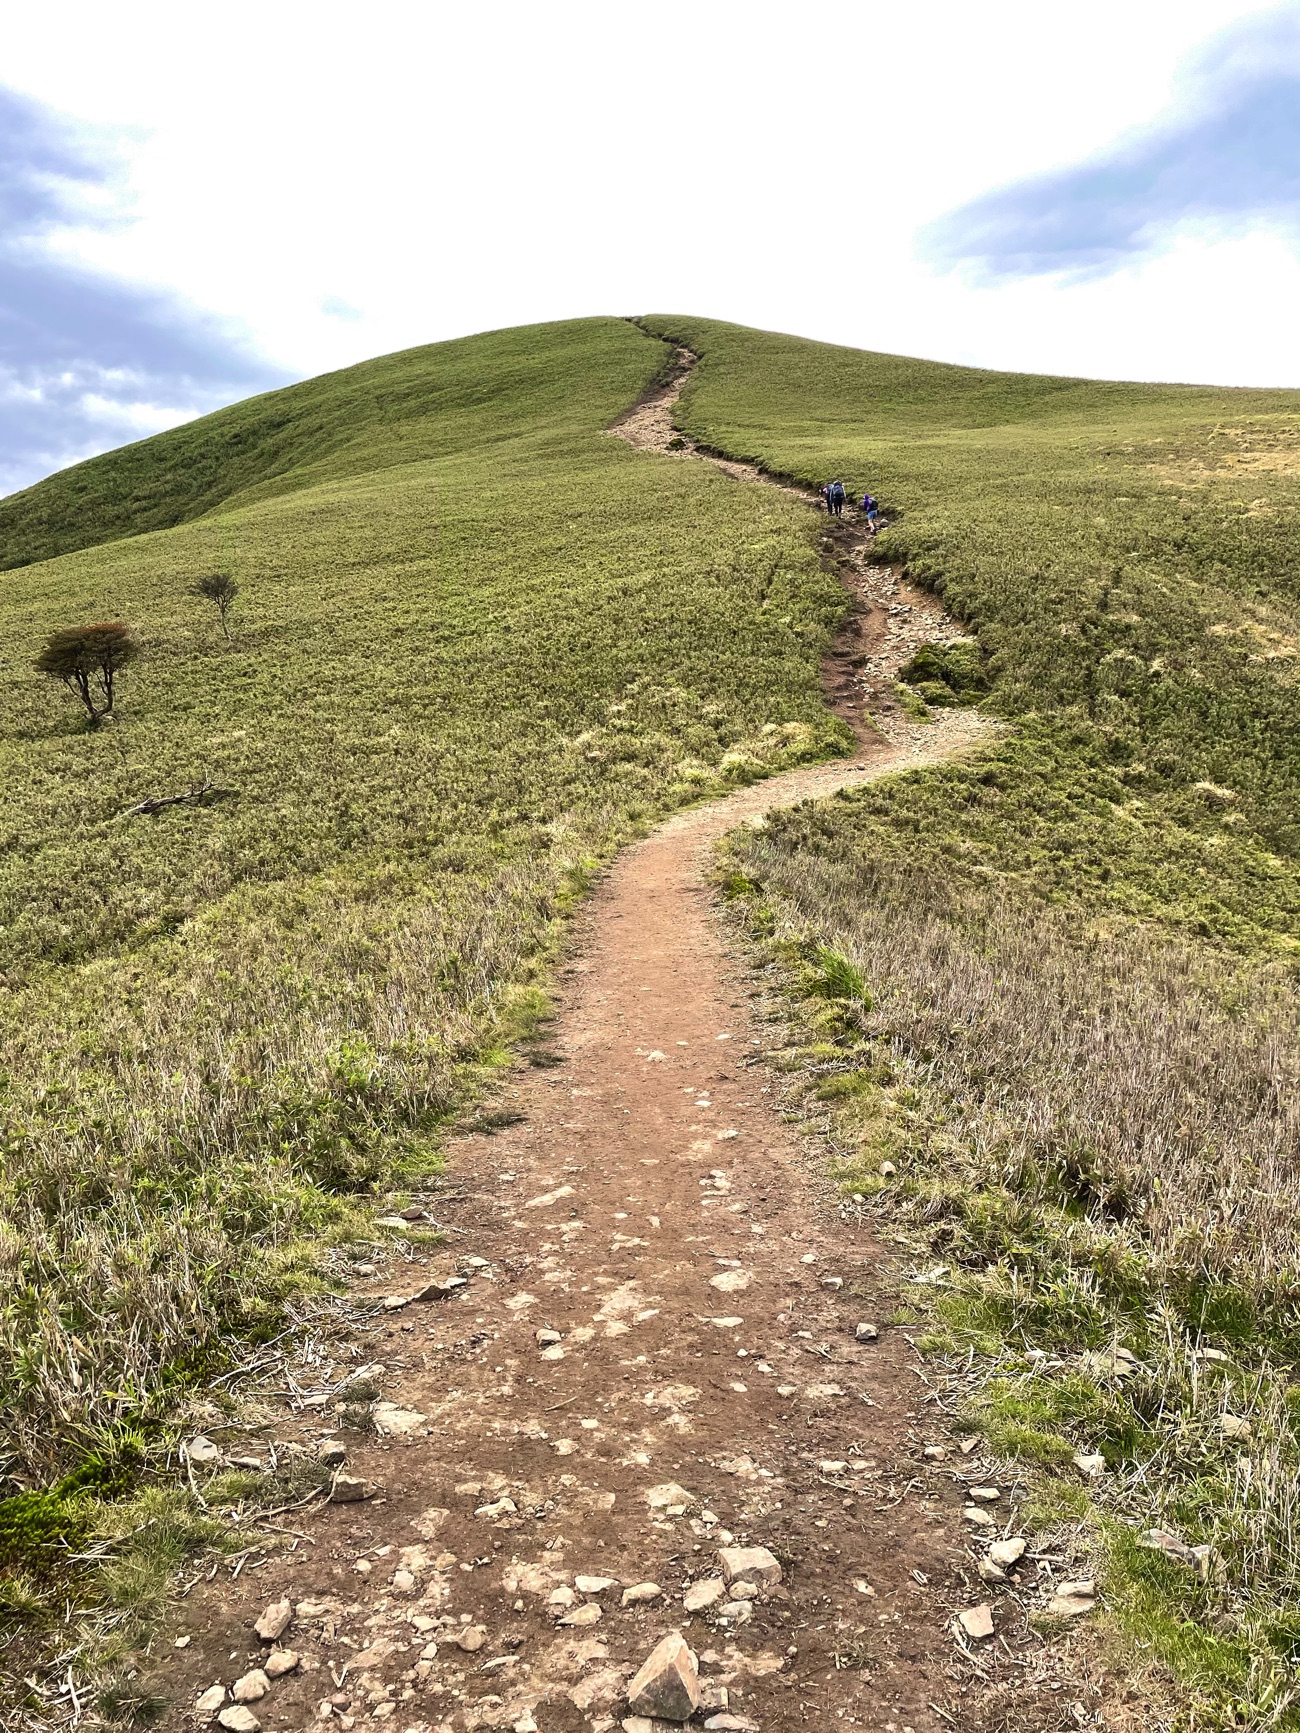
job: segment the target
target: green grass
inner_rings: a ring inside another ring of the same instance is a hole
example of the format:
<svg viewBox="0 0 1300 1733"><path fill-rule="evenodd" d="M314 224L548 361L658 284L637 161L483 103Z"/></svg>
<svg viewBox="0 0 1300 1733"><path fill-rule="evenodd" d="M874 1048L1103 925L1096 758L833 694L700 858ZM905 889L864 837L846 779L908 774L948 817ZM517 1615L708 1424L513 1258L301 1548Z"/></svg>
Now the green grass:
<svg viewBox="0 0 1300 1733"><path fill-rule="evenodd" d="M545 970L577 896L618 844L700 793L839 746L844 731L822 709L817 662L843 606L838 582L821 570L814 525L797 503L694 465L641 456L601 430L657 376L670 351L622 320L593 319L435 345L278 393L78 467L0 505L0 542L12 562L61 549L0 579L0 774L7 794L0 822L0 1438L15 1485L53 1486L126 1423L149 1426L246 1339L272 1332L285 1294L316 1278L316 1247L355 1219L357 1200L436 1169L446 1126L545 1014ZM146 653L121 679L116 718L90 732L67 693L32 668L49 630L107 616L129 620ZM240 583L229 645L193 582L216 566ZM126 819L126 807L212 780L223 797Z"/></svg>
<svg viewBox="0 0 1300 1733"><path fill-rule="evenodd" d="M812 485L835 473L879 496L889 525L879 551L940 591L952 611L977 632L996 712L1016 721L1016 733L977 768L916 778L859 796L877 844L941 856L952 870L1012 873L1042 894L1078 897L1233 940L1293 948L1300 922L1300 538L1300 392L1105 383L994 373L849 350L707 321L656 316L645 327L688 343L703 357L678 416L691 437Z"/></svg>
<svg viewBox="0 0 1300 1733"><path fill-rule="evenodd" d="M1273 1083L1300 1074L1300 1011L1287 975L1140 924L1098 920L941 878L911 864L826 845L845 800L799 808L731 840L725 864L729 905L751 944L781 1030L771 1056L786 1082L786 1108L830 1140L833 1179L900 1244L908 1319L945 1372L958 1431L978 1430L1030 1492L1021 1520L1075 1574L1101 1577L1099 1626L1135 1670L1166 1669L1151 1687L1186 1730L1300 1725L1293 1684L1300 1606L1294 1562L1300 1541L1300 1413L1292 1383L1300 1344L1296 1098ZM1210 1580L1138 1547L1137 1536L1156 1526L1215 1552ZM1083 1483L1072 1459L1080 1452L1105 1458L1101 1480ZM1134 1355L1132 1371L1115 1372L1115 1346ZM844 948L830 969L828 938Z"/></svg>
<svg viewBox="0 0 1300 1733"><path fill-rule="evenodd" d="M776 1056L800 1115L829 1132L839 1182L944 1278L904 1290L951 1369L952 1391L995 1451L1029 1466L1043 1534L1089 1548L1103 1575L1103 1624L1175 1704L1181 1728L1295 1727L1299 1441L1292 1381L1300 1347L1296 1077L1300 1075L1300 704L1300 393L1108 384L991 374L848 351L696 320L653 318L647 328L687 343L704 357L679 413L692 438L810 484L836 473L880 496L890 524L879 553L941 593L979 648L925 649L902 674L914 707L977 701L1011 726L976 757L782 813L730 840L722 884L790 1027ZM1135 1545L1137 1533L1157 1524L1216 1550L1222 1563L1210 1582ZM1108 1472L1085 1487L1071 1461L1076 1450L1102 1452ZM1104 1369L1116 1344L1135 1353L1140 1370L1122 1379Z"/></svg>
<svg viewBox="0 0 1300 1733"><path fill-rule="evenodd" d="M616 320L583 320L495 333L393 354L245 402L73 467L0 503L0 570L195 520L221 507L266 500L325 483L378 475L401 466L477 453L481 475L490 472L490 447L501 443L510 475L518 476L531 448L542 458L557 456L556 440L592 431L629 386L636 394L644 371L661 367L662 352L632 342ZM592 361L597 353L610 364L608 372Z"/></svg>
<svg viewBox="0 0 1300 1733"><path fill-rule="evenodd" d="M914 713L976 700L1010 725L981 756L798 810L735 842L727 891L783 974L795 1035L779 1061L806 1113L837 1128L843 1182L954 1270L950 1288L918 1290L938 1342L983 1356L970 1411L1000 1449L1036 1463L1046 1520L1087 1520L1108 1557L1107 1616L1174 1671L1201 1724L1285 1725L1294 1628L1295 1353L1295 967L1300 948L1299 395L1032 379L865 354L703 321L587 319L435 345L292 387L80 466L0 504L0 981L0 1427L10 1490L0 1615L38 1627L69 1589L58 1555L134 1520L79 1479L134 1439L147 1459L187 1391L246 1342L274 1332L286 1295L321 1278L318 1252L379 1195L437 1169L443 1137L546 1015L546 975L575 902L611 852L674 806L846 741L823 707L816 669L843 603L804 507L698 465L638 455L602 431L688 342L704 358L678 412L692 438L811 484L834 472L880 496L890 522L880 552L941 592L973 641L918 655L902 688ZM95 732L32 663L51 629L114 616L138 629L147 655L123 675L116 719ZM78 1606L155 1604L169 1567L213 1532L181 1493L144 1489L165 1547L75 1575ZM1224 1552L1227 1581L1198 1586L1131 1547L1132 1528L1160 1518ZM192 585L218 567L240 583L230 643ZM1142 1356L1142 1378L1114 1387L1084 1357L1119 1341ZM1100 1492L1070 1481L1067 1455L1099 1445L1112 1467ZM131 819L127 807L207 781L212 799ZM1227 1449L1215 1417L1228 1398L1250 1412L1254 1442ZM1222 1341L1231 1372L1208 1380L1193 1350Z"/></svg>

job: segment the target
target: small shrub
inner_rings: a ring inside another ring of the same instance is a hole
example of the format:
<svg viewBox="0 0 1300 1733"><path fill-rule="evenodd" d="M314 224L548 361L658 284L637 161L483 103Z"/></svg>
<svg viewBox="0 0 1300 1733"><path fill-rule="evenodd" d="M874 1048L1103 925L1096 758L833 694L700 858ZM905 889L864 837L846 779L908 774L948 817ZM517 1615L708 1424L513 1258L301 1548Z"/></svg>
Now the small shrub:
<svg viewBox="0 0 1300 1733"><path fill-rule="evenodd" d="M754 880L739 872L730 872L724 876L721 885L722 895L726 901L733 902L754 895L760 888Z"/></svg>
<svg viewBox="0 0 1300 1733"><path fill-rule="evenodd" d="M214 572L200 578L193 586L192 593L212 602L217 608L223 635L229 640L229 615L241 588L230 574L223 572Z"/></svg>
<svg viewBox="0 0 1300 1733"><path fill-rule="evenodd" d="M956 706L960 701L951 689L944 683L932 680L924 680L917 683L912 689L928 708L942 708Z"/></svg>
<svg viewBox="0 0 1300 1733"><path fill-rule="evenodd" d="M916 688L927 701L941 706L971 701L987 693L990 684L976 640L966 639L944 645L923 645L900 672L901 679Z"/></svg>
<svg viewBox="0 0 1300 1733"><path fill-rule="evenodd" d="M117 674L140 654L140 644L130 627L121 621L106 621L79 627L61 629L51 634L35 665L38 671L58 680L80 700L86 710L90 727L96 727L113 710Z"/></svg>
<svg viewBox="0 0 1300 1733"><path fill-rule="evenodd" d="M735 749L724 754L718 765L718 773L729 781L743 784L747 784L759 779L763 772L763 765L752 753L739 749Z"/></svg>

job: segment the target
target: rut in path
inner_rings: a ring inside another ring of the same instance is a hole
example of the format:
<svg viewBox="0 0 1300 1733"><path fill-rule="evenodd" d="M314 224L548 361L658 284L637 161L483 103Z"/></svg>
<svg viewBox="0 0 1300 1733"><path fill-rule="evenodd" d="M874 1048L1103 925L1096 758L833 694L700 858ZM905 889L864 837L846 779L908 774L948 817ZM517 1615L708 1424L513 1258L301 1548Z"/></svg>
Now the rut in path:
<svg viewBox="0 0 1300 1733"><path fill-rule="evenodd" d="M286 1597L294 1611L284 1638L300 1659L249 1711L265 1729L383 1723L415 1733L509 1727L514 1733L647 1732L625 1703L628 1680L661 1636L680 1629L700 1657L704 1700L695 1724L740 1730L849 1725L922 1733L979 1720L949 1627L954 1608L983 1599L964 1573L960 1480L979 1477L978 1457L939 1469L921 1460L922 1445L943 1429L906 1332L886 1325L894 1301L880 1246L839 1210L775 1106L780 1087L763 1066L744 965L728 953L703 873L708 846L732 826L769 809L960 751L981 737L980 719L954 712L925 728L896 719L886 740L861 724L856 758L797 770L676 816L618 859L579 918L575 960L565 969L551 1062L515 1069L493 1106L496 1131L465 1134L452 1144L447 1182L426 1198L450 1244L358 1282L347 1309L352 1336L304 1341L278 1390L266 1392L261 1437L310 1449L342 1436L350 1473L380 1489L364 1501L321 1505L277 1519L295 1538L242 1572L195 1583L177 1616L189 1643L170 1660L163 1683L181 1706L249 1671L268 1651L249 1627L267 1604ZM953 630L927 599L905 600L853 550L861 586L853 657L889 674L923 634ZM717 1553L731 1544L770 1548L783 1573L773 1588L724 1590ZM373 1412L379 1436L338 1431L336 1411L360 1369L385 1400ZM440 1301L402 1300L453 1272L466 1280ZM642 405L620 430L659 428L663 405ZM981 1657L979 1691L999 1672L1022 1679L994 1653ZM878 1342L856 1340L860 1320L880 1325Z"/></svg>

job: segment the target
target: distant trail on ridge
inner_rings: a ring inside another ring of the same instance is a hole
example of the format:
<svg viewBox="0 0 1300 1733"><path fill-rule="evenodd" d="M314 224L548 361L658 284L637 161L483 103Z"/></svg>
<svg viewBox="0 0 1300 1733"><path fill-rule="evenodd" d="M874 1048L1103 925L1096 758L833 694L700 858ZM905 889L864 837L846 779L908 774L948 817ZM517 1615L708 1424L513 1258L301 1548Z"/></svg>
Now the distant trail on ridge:
<svg viewBox="0 0 1300 1733"><path fill-rule="evenodd" d="M901 580L888 566L872 563L873 535L850 501L842 518L824 518L823 561L836 571L851 599L850 612L822 667L823 683L831 708L851 726L860 748L854 758L819 767L831 780L824 793L862 779L862 774L882 775L881 754L892 748L909 752L919 762L946 757L990 733L990 724L975 712L950 710L926 723L910 722L899 706L894 683L921 644L946 642L966 635L930 595ZM820 512L818 494L765 474L759 467L701 449L673 425L673 411L699 359L688 349L679 346L671 374L612 424L608 431L642 452L706 463L739 482L774 488ZM771 793L791 787L793 800L809 796L782 776L761 785Z"/></svg>

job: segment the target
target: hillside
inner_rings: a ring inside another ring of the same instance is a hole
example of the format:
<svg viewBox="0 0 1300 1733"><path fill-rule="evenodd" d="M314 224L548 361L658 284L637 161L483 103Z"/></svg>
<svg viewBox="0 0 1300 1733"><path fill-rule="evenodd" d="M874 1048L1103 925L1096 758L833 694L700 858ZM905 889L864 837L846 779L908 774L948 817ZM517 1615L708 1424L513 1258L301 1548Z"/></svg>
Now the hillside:
<svg viewBox="0 0 1300 1733"><path fill-rule="evenodd" d="M46 1485L83 1463L140 1454L180 1389L228 1363L235 1342L281 1329L279 1306L317 1260L307 1236L342 1232L351 1197L436 1165L441 1129L537 1015L536 978L570 903L612 848L675 804L840 737L821 707L817 662L842 602L811 546L798 506L778 495L746 497L705 469L648 465L602 431L664 365L665 347L619 320L591 320L436 346L378 367L412 418L351 421L354 392L373 407L374 366L271 397L57 476L0 508L0 533L17 559L31 523L50 522L64 541L140 532L8 572L0 592L5 621L0 731L0 936L5 1304L0 1315L0 1413L16 1485ZM88 733L71 698L32 666L53 627L122 616L140 632L146 656L123 676L115 721ZM228 644L193 582L217 566L242 585ZM133 804L212 781L223 795L151 816L121 817ZM189 457L240 440L265 456L196 472ZM284 401L311 404L324 438L285 438ZM163 531L150 526L217 497L221 508ZM132 501L115 492L129 462Z"/></svg>
<svg viewBox="0 0 1300 1733"><path fill-rule="evenodd" d="M909 1307L954 1369L949 1393L1002 1458L1033 1479L1041 1526L1105 1563L1112 1617L1206 1704L1256 1707L1279 1693L1295 1618L1287 1485L1300 1465L1287 1396L1295 1348L1296 957L1300 954L1300 551L1300 395L1030 378L862 353L683 316L535 326L416 349L274 393L78 466L0 503L0 777L0 1075L0 1411L11 1498L0 1500L0 1586L23 1629L59 1619L68 1591L148 1617L180 1556L220 1540L206 1512L139 1480L164 1462L189 1395L289 1328L339 1247L371 1236L374 1201L433 1183L451 1131L541 1033L566 922L605 862L675 808L850 746L818 677L846 604L835 544L799 496L615 441L604 430L670 368L677 343L700 356L675 413L687 439L809 487L836 473L880 496L888 526L871 555L937 592L976 642L917 655L901 699L914 718L973 703L1004 726L977 757L895 775L766 818L728 843L725 887L767 992L792 1113L829 1134L846 1198L949 1273ZM101 730L32 665L52 629L108 617L129 620L145 646ZM1228 1561L1204 1580L1131 1544L1159 1518ZM168 1538L124 1550L91 1584L63 1558L93 1536L152 1528ZM219 568L241 585L228 642L194 582ZM147 816L128 808L206 783L208 797ZM1105 1458L1105 1481L1080 1487L1077 1453ZM1133 1350L1142 1374L1114 1373L1113 1348Z"/></svg>
<svg viewBox="0 0 1300 1733"><path fill-rule="evenodd" d="M604 324L613 356L619 352L616 321L580 321L548 328L545 340L530 342L509 331L394 354L237 404L188 424L71 467L0 503L0 570L192 521L212 511L406 465L483 451L497 441L509 441L514 464L522 460L530 437L546 452L557 437L596 427L616 395L592 363L593 325Z"/></svg>
<svg viewBox="0 0 1300 1733"><path fill-rule="evenodd" d="M1115 384L990 373L846 350L700 321L654 317L646 328L691 344L703 359L682 406L681 426L696 439L811 484L839 472L857 491L870 484L891 524L879 550L934 586L979 636L999 713L1017 718L1018 734L997 761L998 793L981 783L944 799L963 808L961 848L968 856L1033 883L1254 945L1270 936L1289 949L1300 919L1293 862L1300 845L1300 619L1300 393ZM955 843L920 785L880 793L909 837L920 824L942 856Z"/></svg>
<svg viewBox="0 0 1300 1733"><path fill-rule="evenodd" d="M678 416L691 437L807 482L837 474L880 497L889 524L877 550L934 587L978 635L981 662L943 652L920 656L903 675L936 710L973 697L1013 728L974 764L952 764L776 814L762 831L735 833L727 886L757 960L784 981L771 1012L785 1022L791 1107L823 1126L842 1186L941 1272L932 1300L908 1302L954 1370L948 1394L964 1418L1031 1477L1041 1532L1069 1553L1087 1536L1114 1627L1136 1637L1154 1699L1184 1703L1189 1725L1295 1725L1290 1673L1295 1618L1293 1482L1300 1465L1291 1389L1296 1353L1300 933L1300 395L1025 378L901 361L681 318L644 322L701 355ZM832 954L862 987L854 1005L828 1015L817 958ZM1175 1537L1166 1555L1136 1541L1155 1528Z"/></svg>

